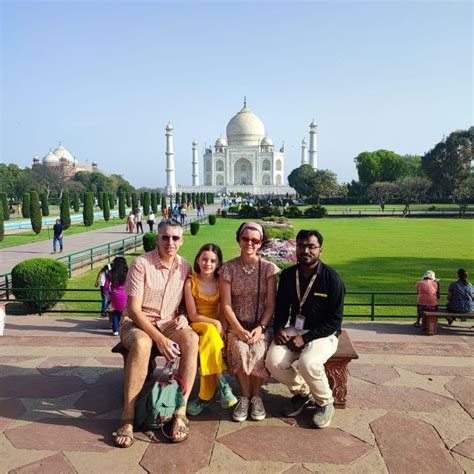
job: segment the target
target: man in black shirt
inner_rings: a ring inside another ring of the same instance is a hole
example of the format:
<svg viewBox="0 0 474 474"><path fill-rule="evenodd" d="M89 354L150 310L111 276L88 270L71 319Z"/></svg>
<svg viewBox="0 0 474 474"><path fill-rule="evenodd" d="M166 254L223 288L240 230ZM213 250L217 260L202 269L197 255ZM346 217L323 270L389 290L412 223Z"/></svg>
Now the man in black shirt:
<svg viewBox="0 0 474 474"><path fill-rule="evenodd" d="M320 260L323 238L319 232L314 230L301 230L296 237L296 255L298 264L282 271L280 278L276 301L274 328L275 335L266 357L266 365L273 377L288 387L293 395L289 404L283 411L284 416L298 416L308 404L316 404L316 409L313 419L313 424L320 429L329 426L334 411L332 394L324 367L325 362L336 352L342 322L345 287L338 274ZM298 358L298 366L296 370L292 364Z"/></svg>
<svg viewBox="0 0 474 474"><path fill-rule="evenodd" d="M56 244L58 241L60 249L60 254L63 250L63 227L60 219L56 219L56 222L53 227L53 253L56 253Z"/></svg>

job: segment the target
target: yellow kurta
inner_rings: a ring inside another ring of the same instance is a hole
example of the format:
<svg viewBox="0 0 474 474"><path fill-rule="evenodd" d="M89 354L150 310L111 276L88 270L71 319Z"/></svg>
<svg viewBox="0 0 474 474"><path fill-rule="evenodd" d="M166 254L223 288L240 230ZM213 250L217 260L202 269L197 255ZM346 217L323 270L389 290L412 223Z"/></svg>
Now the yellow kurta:
<svg viewBox="0 0 474 474"><path fill-rule="evenodd" d="M222 353L224 346L224 342L221 337L215 326L210 323L197 322L191 324L192 329L199 335L199 355L201 379L200 383L199 398L203 400L210 400L214 395L217 384L217 375L222 373L226 368ZM199 282L197 273L193 273L192 278L192 292L195 302L197 313L203 316L214 319L218 319L219 301L220 300L219 289L214 295L210 296L202 294L199 290Z"/></svg>

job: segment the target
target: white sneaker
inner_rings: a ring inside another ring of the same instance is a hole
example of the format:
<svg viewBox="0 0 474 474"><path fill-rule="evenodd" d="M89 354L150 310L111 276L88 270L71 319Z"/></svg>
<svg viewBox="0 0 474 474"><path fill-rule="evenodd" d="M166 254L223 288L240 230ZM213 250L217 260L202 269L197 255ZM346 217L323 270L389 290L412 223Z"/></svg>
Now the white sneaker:
<svg viewBox="0 0 474 474"><path fill-rule="evenodd" d="M117 332L113 332L113 336L117 336L120 334Z"/></svg>
<svg viewBox="0 0 474 474"><path fill-rule="evenodd" d="M264 407L262 398L259 396L254 396L251 400L251 407L252 405L251 414L251 418L255 421L260 421L265 419L266 417L266 412Z"/></svg>
<svg viewBox="0 0 474 474"><path fill-rule="evenodd" d="M248 417L249 407L250 402L248 397L242 397L239 397L239 400L233 412L233 420L239 422L245 421Z"/></svg>

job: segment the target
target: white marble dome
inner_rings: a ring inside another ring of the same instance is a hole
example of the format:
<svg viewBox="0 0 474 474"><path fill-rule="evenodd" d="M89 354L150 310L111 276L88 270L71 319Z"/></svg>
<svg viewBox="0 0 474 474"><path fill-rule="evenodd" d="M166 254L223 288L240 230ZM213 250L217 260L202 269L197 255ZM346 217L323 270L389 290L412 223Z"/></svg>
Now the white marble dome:
<svg viewBox="0 0 474 474"><path fill-rule="evenodd" d="M270 137L266 136L265 136L261 142L261 145L264 146L273 146L273 141Z"/></svg>
<svg viewBox="0 0 474 474"><path fill-rule="evenodd" d="M71 153L61 144L60 143L53 152L59 160L63 159L68 162L70 163L74 163L76 161L75 160Z"/></svg>
<svg viewBox="0 0 474 474"><path fill-rule="evenodd" d="M230 146L255 146L260 142L265 135L265 130L264 125L260 118L253 113L249 108L243 107L229 122L226 129L227 139Z"/></svg>
<svg viewBox="0 0 474 474"><path fill-rule="evenodd" d="M46 165L59 165L59 158L51 151L42 159L42 163Z"/></svg>
<svg viewBox="0 0 474 474"><path fill-rule="evenodd" d="M227 141L225 138L221 137L216 140L215 145L217 147L226 147L228 146Z"/></svg>

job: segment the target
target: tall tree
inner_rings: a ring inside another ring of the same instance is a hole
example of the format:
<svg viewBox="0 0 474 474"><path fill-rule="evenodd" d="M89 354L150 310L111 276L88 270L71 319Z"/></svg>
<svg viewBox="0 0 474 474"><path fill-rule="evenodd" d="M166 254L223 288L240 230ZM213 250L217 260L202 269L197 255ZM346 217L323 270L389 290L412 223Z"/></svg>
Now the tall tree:
<svg viewBox="0 0 474 474"><path fill-rule="evenodd" d="M114 209L115 205L115 195L112 193L108 193L109 208L112 209Z"/></svg>
<svg viewBox="0 0 474 474"><path fill-rule="evenodd" d="M396 187L394 183L390 182L382 182L378 181L374 183L369 187L369 194L380 206L383 212L387 201L394 197L396 191Z"/></svg>
<svg viewBox="0 0 474 474"><path fill-rule="evenodd" d="M4 239L4 217L3 212L0 212L0 241L1 243Z"/></svg>
<svg viewBox="0 0 474 474"><path fill-rule="evenodd" d="M103 203L104 193L101 191L100 190L97 194L97 200L99 209L103 210Z"/></svg>
<svg viewBox="0 0 474 474"><path fill-rule="evenodd" d="M30 216L30 193L28 192L24 192L23 194L22 207L22 216L25 218L29 218Z"/></svg>
<svg viewBox="0 0 474 474"><path fill-rule="evenodd" d="M23 178L29 171L29 169L21 169L18 165L14 164L8 164L0 163L0 192L4 192L7 193L7 198L13 200L20 200L21 197L24 191L30 188L25 188L20 184Z"/></svg>
<svg viewBox="0 0 474 474"><path fill-rule="evenodd" d="M38 193L35 191L30 192L30 217L32 229L36 234L40 234L42 227L42 219L41 210Z"/></svg>
<svg viewBox="0 0 474 474"><path fill-rule="evenodd" d="M312 197L316 199L317 205L319 205L321 196L334 196L340 193L340 187L337 181L337 175L333 172L329 170L320 169L322 170L316 170L315 174L315 178L313 188Z"/></svg>
<svg viewBox="0 0 474 474"><path fill-rule="evenodd" d="M93 209L94 199L94 195L92 192L88 192L84 194L83 215L83 221L85 226L88 227L92 225L94 220L94 213Z"/></svg>
<svg viewBox="0 0 474 474"><path fill-rule="evenodd" d="M106 222L110 220L110 208L108 196L108 193L104 192L103 195L102 202L103 200L103 215L104 219Z"/></svg>
<svg viewBox="0 0 474 474"><path fill-rule="evenodd" d="M70 199L68 190L64 190L61 198L60 205L60 215L61 223L63 227L64 230L66 230L70 227L71 223L70 214Z"/></svg>
<svg viewBox="0 0 474 474"><path fill-rule="evenodd" d="M144 192L143 195L143 203L142 201L143 209L143 214L146 216L148 216L150 212L150 192Z"/></svg>
<svg viewBox="0 0 474 474"><path fill-rule="evenodd" d="M156 213L157 211L157 193L155 192L151 192L151 209L153 213Z"/></svg>
<svg viewBox="0 0 474 474"><path fill-rule="evenodd" d="M409 176L398 179L396 183L396 191L398 195L404 202L408 211L410 204L414 202L417 203L421 202L424 198L431 185L430 179L423 177L411 177Z"/></svg>
<svg viewBox="0 0 474 474"><path fill-rule="evenodd" d="M474 127L470 127L468 130L464 130L452 132L447 138L439 143L431 150L424 155L422 159L422 168L425 173L432 181L434 190L439 194L444 196L453 197L457 189L463 188L469 179L471 162L474 158Z"/></svg>
<svg viewBox="0 0 474 474"><path fill-rule="evenodd" d="M125 201L125 197L126 193L122 191L118 193L119 199L119 205L118 203L119 209L119 218L121 219L125 218L126 214Z"/></svg>
<svg viewBox="0 0 474 474"><path fill-rule="evenodd" d="M166 196L167 195L163 194L161 196L161 210L165 209L167 207Z"/></svg>
<svg viewBox="0 0 474 474"><path fill-rule="evenodd" d="M313 193L315 180L316 178L316 173L312 166L308 164L304 164L297 168L292 171L288 177L288 182L291 187L296 190L297 193L304 197L310 197Z"/></svg>
<svg viewBox="0 0 474 474"><path fill-rule="evenodd" d="M41 195L41 204L42 216L47 217L45 216L49 216L49 211L48 196L46 192L44 191Z"/></svg>
<svg viewBox="0 0 474 474"><path fill-rule="evenodd" d="M73 197L73 208L75 212L79 212L80 208L80 201L79 196L78 194L74 194Z"/></svg>
<svg viewBox="0 0 474 474"><path fill-rule="evenodd" d="M7 198L7 193L5 192L1 192L0 195L0 204L1 208L0 211L2 215L4 220L9 220L10 216Z"/></svg>

